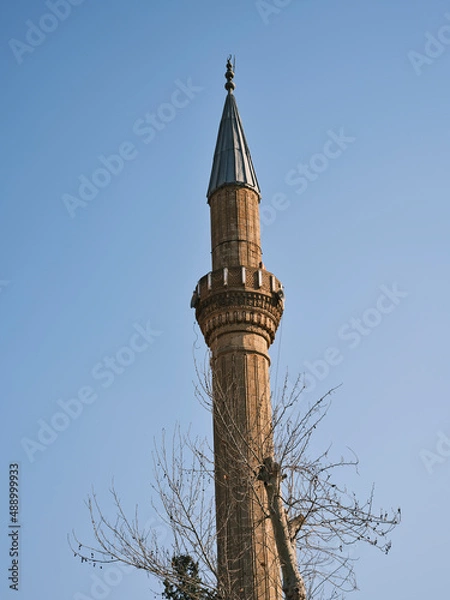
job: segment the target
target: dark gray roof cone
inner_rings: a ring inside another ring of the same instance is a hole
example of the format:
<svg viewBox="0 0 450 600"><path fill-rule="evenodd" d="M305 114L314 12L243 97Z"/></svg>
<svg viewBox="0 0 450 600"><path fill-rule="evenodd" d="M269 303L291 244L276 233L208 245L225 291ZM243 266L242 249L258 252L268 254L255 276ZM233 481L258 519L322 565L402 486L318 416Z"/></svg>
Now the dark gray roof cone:
<svg viewBox="0 0 450 600"><path fill-rule="evenodd" d="M227 184L235 184L251 188L260 195L258 182L245 136L233 90L235 86L232 80L234 76L231 63L229 58L227 65L227 72L225 76L227 80L225 87L228 91L219 128L209 185L207 193L208 198L220 187Z"/></svg>

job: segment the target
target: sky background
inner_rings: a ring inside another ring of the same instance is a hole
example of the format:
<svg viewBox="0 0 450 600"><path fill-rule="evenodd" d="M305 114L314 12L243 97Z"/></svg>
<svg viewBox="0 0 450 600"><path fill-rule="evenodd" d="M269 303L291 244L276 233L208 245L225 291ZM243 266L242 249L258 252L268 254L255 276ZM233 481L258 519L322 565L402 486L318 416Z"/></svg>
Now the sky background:
<svg viewBox="0 0 450 600"><path fill-rule="evenodd" d="M350 597L367 600L445 597L448 593L450 449L438 432L450 437L448 358L449 323L450 3L439 0L356 1L302 0L267 2L265 8L252 1L93 1L61 6L55 19L44 1L3 2L0 24L1 110L2 120L0 233L1 455L1 598L64 600L90 598L96 570L72 557L65 537L74 528L83 540L91 540L85 500L93 485L107 513L111 506L108 491L112 478L127 510L139 503L143 520L158 528L162 542L169 536L154 517L150 505L153 443L178 423L203 435L211 434L210 417L194 399L194 355L202 362L207 352L189 303L195 282L210 270L209 208L205 197L224 96L226 55L236 54L235 94L262 192L264 264L285 284L286 310L272 352L272 385L302 372L309 376L308 401L342 383L316 441L340 455L350 446L360 457L360 476L351 480L362 497L376 481L376 507L402 507L403 523L394 533L391 553L386 557L373 548L361 548L357 573L360 590ZM8 589L8 464L20 463L20 593ZM102 165L100 158L120 151L128 157L93 198L69 212L63 198L79 196L80 177L90 179ZM37 447L39 432L82 387L92 402L47 444ZM130 573L107 587L106 599L152 598L158 587L142 573ZM129 359L122 373L112 373L103 362L136 339L139 326L151 331L149 347ZM323 163L315 155L341 130L348 140L340 155ZM292 180L297 164L312 162L322 168L302 191ZM402 291L391 311L378 317L375 308L386 289ZM153 134L141 132L146 113L162 115ZM353 319L367 319L371 325L349 340ZM322 366L329 347L339 349L339 365ZM48 33L28 32L41 23Z"/></svg>

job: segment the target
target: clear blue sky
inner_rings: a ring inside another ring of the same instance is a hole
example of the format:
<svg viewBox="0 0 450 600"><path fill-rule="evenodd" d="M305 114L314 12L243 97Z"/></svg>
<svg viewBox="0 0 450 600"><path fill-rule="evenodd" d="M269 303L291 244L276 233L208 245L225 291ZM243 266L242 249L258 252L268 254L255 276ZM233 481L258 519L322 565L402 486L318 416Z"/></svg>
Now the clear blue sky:
<svg viewBox="0 0 450 600"><path fill-rule="evenodd" d="M380 506L402 506L404 518L388 558L368 547L357 568L360 590L354 600L445 597L448 567L450 446L438 442L439 431L450 437L448 361L450 110L450 3L439 0L406 0L370 2L317 0L267 1L265 8L252 0L169 2L124 1L61 3L55 17L44 0L4 3L0 25L3 139L0 164L3 188L0 210L0 334L2 375L1 596L29 600L73 600L77 593L89 597L95 571L72 558L65 535L73 528L89 540L88 514L82 502L93 485L106 508L112 476L127 508L139 502L145 519L150 519L151 447L163 428L171 431L176 421L205 435L210 433L210 418L194 400L192 347L200 334L189 306L193 285L210 269L209 210L205 196L224 93L226 55L236 54L236 96L262 192L264 262L286 285L286 312L273 351L273 382L287 371L309 373L311 398L342 382L319 440L341 454L348 445L358 453L362 464L356 486L362 494L375 481ZM21 524L20 593L8 591L7 492L8 464L20 462ZM39 428L80 392L90 402L49 444L26 451L24 437L37 443ZM108 588L108 599L152 597L150 581L139 572ZM118 353L127 366L115 374L107 359ZM336 365L323 366L334 351ZM206 353L200 338L199 358ZM140 347L133 355L124 346Z"/></svg>

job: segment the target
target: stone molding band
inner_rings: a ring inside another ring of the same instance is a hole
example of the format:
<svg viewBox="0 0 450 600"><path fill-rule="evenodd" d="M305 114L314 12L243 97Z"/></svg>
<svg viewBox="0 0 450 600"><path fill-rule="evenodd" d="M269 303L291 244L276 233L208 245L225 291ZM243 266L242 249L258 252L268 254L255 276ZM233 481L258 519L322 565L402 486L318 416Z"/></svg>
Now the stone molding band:
<svg viewBox="0 0 450 600"><path fill-rule="evenodd" d="M200 299L196 307L196 317L206 341L209 347L213 334L221 335L227 332L233 332L240 331L262 335L266 338L269 345L274 341L276 331L280 322L283 310L283 300L275 293L270 295L249 291L234 291L230 290L212 294L204 299Z"/></svg>

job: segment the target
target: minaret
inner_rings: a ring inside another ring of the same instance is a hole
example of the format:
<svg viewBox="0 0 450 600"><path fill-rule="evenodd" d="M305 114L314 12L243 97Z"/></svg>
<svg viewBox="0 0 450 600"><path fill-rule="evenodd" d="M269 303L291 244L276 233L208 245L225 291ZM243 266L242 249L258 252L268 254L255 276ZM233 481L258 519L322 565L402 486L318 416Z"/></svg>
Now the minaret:
<svg viewBox="0 0 450 600"><path fill-rule="evenodd" d="M273 453L271 422L271 399L269 379L269 347L272 343L282 315L284 295L281 282L263 266L260 236L259 204L261 196L234 95L233 66L228 58L225 87L227 94L220 124L207 196L211 215L212 270L198 281L192 301L197 320L210 350L212 380L217 541L219 584L228 600L277 600L281 598L280 572L263 484L256 479L263 459Z"/></svg>

